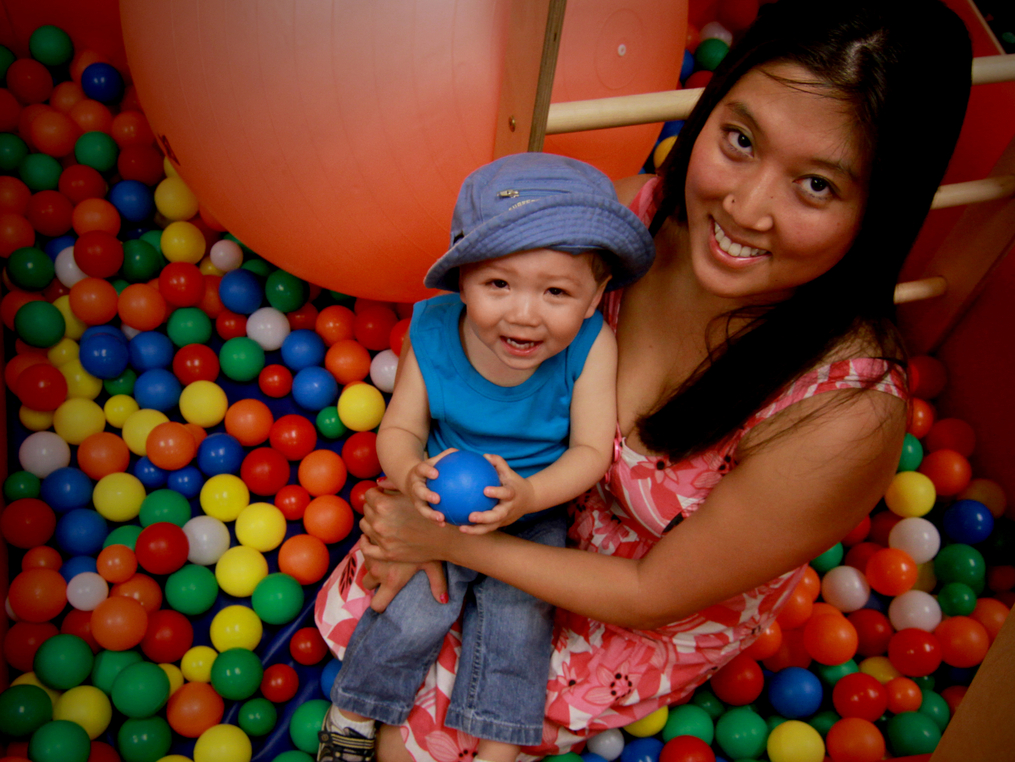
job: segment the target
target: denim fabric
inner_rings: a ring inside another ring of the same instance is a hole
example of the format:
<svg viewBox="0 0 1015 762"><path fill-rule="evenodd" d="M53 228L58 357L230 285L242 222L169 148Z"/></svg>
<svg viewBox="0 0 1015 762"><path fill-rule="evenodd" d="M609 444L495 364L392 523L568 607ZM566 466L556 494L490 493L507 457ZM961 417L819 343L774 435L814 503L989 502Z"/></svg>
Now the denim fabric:
<svg viewBox="0 0 1015 762"><path fill-rule="evenodd" d="M446 564L449 602L443 605L433 599L425 573L418 572L381 615L368 609L355 629L330 694L333 705L395 726L405 722L424 678L439 653L445 634L462 614L462 651L446 724L480 738L527 746L541 741L552 640L553 607L498 580L452 564ZM514 524L505 531L541 544L563 547L567 530L562 509L539 523Z"/></svg>

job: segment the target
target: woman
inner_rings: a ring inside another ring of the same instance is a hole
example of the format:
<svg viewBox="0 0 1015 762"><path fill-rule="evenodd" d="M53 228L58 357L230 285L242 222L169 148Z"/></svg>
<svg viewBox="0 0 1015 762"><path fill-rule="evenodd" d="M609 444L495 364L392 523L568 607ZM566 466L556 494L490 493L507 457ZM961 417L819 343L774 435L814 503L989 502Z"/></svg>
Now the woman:
<svg viewBox="0 0 1015 762"><path fill-rule="evenodd" d="M371 598L363 588L383 581L371 605L380 610L418 563L448 560L503 580L559 607L543 744L532 755L563 752L589 734L628 723L685 696L745 647L772 621L810 559L837 542L878 502L897 466L906 421L902 350L891 322L893 287L951 155L968 99L971 50L962 22L936 0L916 2L783 0L766 6L714 75L658 179L639 177L620 185L635 211L651 222L658 253L650 274L605 305L619 347L617 459L601 485L573 505L572 549L543 548L495 533L478 537L426 525L401 496L371 492L363 524L369 573L355 554L336 571L340 595L318 602L318 620L337 648ZM455 639L450 636L405 728L382 728L377 751L382 760L456 759L474 749L474 740L442 726L456 665ZM440 576L426 563L436 595L440 595Z"/></svg>

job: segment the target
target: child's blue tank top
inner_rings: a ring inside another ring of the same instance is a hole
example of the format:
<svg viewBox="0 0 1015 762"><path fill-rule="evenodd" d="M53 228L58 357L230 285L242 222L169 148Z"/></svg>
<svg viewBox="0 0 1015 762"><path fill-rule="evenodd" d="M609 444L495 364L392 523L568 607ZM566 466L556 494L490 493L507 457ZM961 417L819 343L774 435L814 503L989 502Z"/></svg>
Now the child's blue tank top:
<svg viewBox="0 0 1015 762"><path fill-rule="evenodd" d="M483 377L470 363L461 344L459 326L464 307L457 293L432 298L415 304L410 327L410 340L426 386L431 418L428 453L431 457L449 448L501 455L520 476L527 477L553 464L569 447L570 409L574 383L580 377L588 354L601 329L603 318L598 311L585 320L574 340L566 349L543 362L527 380L517 386L507 387L497 385Z"/></svg>

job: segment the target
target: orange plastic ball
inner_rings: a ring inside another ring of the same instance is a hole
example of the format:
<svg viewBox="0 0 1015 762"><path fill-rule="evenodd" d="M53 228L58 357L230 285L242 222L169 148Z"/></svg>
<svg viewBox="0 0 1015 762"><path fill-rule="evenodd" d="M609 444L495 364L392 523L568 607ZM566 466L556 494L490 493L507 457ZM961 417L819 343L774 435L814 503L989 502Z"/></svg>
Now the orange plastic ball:
<svg viewBox="0 0 1015 762"><path fill-rule="evenodd" d="M146 610L138 601L132 598L111 595L96 606L92 613L91 622L92 635L102 648L113 651L123 651L134 647L141 643L147 629L148 617Z"/></svg>
<svg viewBox="0 0 1015 762"><path fill-rule="evenodd" d="M365 379L369 375L371 359L369 353L366 348L353 339L336 340L328 350L325 357L325 367L333 375L340 385L344 385Z"/></svg>
<svg viewBox="0 0 1015 762"><path fill-rule="evenodd" d="M938 496L954 496L964 490L970 483L972 471L969 461L958 452L948 449L941 449L925 455L919 467L919 472L927 476L933 483Z"/></svg>
<svg viewBox="0 0 1015 762"><path fill-rule="evenodd" d="M804 567L804 572L800 582L798 582L797 587L806 592L813 602L820 595L821 587L821 583L819 575L813 567L808 565Z"/></svg>
<svg viewBox="0 0 1015 762"><path fill-rule="evenodd" d="M126 471L130 461L130 451L127 445L121 437L111 432L104 432L94 433L88 437L79 445L77 454L78 466L87 476L94 480L98 480L109 474Z"/></svg>
<svg viewBox="0 0 1015 762"><path fill-rule="evenodd" d="M967 686L961 685L953 685L940 691L940 695L948 705L952 716L954 715L962 701L967 691Z"/></svg>
<svg viewBox="0 0 1015 762"><path fill-rule="evenodd" d="M828 732L826 739L826 749L832 762L877 762L884 757L886 750L884 737L873 723L860 717L848 717L837 721Z"/></svg>
<svg viewBox="0 0 1015 762"><path fill-rule="evenodd" d="M157 289L147 284L135 283L126 287L120 295L118 302L118 314L123 322L133 328L143 331L148 331L157 328L166 318L167 308L165 299Z"/></svg>
<svg viewBox="0 0 1015 762"><path fill-rule="evenodd" d="M186 425L178 422L169 421L155 426L148 435L146 442L146 454L150 461L156 466L163 469L173 471L181 469L190 463L197 453L197 444L193 435Z"/></svg>
<svg viewBox="0 0 1015 762"><path fill-rule="evenodd" d="M284 542L279 549L278 558L279 571L293 577L302 585L310 585L322 579L329 569L329 554L326 546L319 538L304 534L291 537Z"/></svg>
<svg viewBox="0 0 1015 762"><path fill-rule="evenodd" d="M318 538L327 544L331 544L339 542L347 537L351 531L354 523L353 511L347 502L336 495L326 494L313 499L305 509L303 519L304 526L309 534Z"/></svg>
<svg viewBox="0 0 1015 762"><path fill-rule="evenodd" d="M922 695L919 685L909 677L896 677L886 683L885 687L888 697L888 710L895 714L910 711L917 711L922 703Z"/></svg>
<svg viewBox="0 0 1015 762"><path fill-rule="evenodd" d="M142 573L136 573L127 580L112 587L109 593L110 597L123 597L130 598L136 601L149 613L156 611L161 607L163 596L162 590L158 583L151 577Z"/></svg>
<svg viewBox="0 0 1015 762"><path fill-rule="evenodd" d="M913 396L925 399L932 399L938 396L943 390L947 382L947 372L944 364L935 358L925 355L909 358L907 371L909 378L909 386L910 392Z"/></svg>
<svg viewBox="0 0 1015 762"><path fill-rule="evenodd" d="M112 128L112 114L106 106L97 101L86 98L74 104L69 113L70 118L76 123L83 133L97 131L109 134Z"/></svg>
<svg viewBox="0 0 1015 762"><path fill-rule="evenodd" d="M114 205L102 198L89 198L78 203L74 208L72 215L72 226L79 236L89 231L98 230L115 236L119 233L121 222L120 216Z"/></svg>
<svg viewBox="0 0 1015 762"><path fill-rule="evenodd" d="M62 564L62 557L59 552L55 548L45 545L40 545L28 550L22 558L21 567L23 571L32 568L46 568L58 571Z"/></svg>
<svg viewBox="0 0 1015 762"><path fill-rule="evenodd" d="M337 494L344 485L347 477L347 470L340 456L331 450L316 450L307 455L301 462L298 469L298 481L313 497L329 494Z"/></svg>
<svg viewBox="0 0 1015 762"><path fill-rule="evenodd" d="M251 447L261 444L268 439L274 419L272 412L265 403L255 399L244 399L236 402L228 408L224 421L226 432L234 437L244 446Z"/></svg>
<svg viewBox="0 0 1015 762"><path fill-rule="evenodd" d="M118 295L114 286L108 281L101 278L87 277L77 282L71 287L69 297L71 310L81 321L90 326L100 325L110 322L117 314Z"/></svg>
<svg viewBox="0 0 1015 762"><path fill-rule="evenodd" d="M1009 608L1003 603L995 598L979 598L970 617L980 623L985 629L992 644L1010 612Z"/></svg>
<svg viewBox="0 0 1015 762"><path fill-rule="evenodd" d="M1007 507L1007 500L1003 488L995 481L984 478L974 478L970 483L956 498L961 499L969 499L976 500L986 505L995 518L999 518L1004 515Z"/></svg>
<svg viewBox="0 0 1015 762"><path fill-rule="evenodd" d="M855 627L844 616L827 614L811 618L804 627L804 645L809 655L817 662L827 665L837 665L846 662L856 654L858 643L858 636Z"/></svg>
<svg viewBox="0 0 1015 762"><path fill-rule="evenodd" d="M112 544L103 549L96 558L97 573L108 582L115 584L125 582L133 576L137 569L137 560L133 551L127 546L119 544Z"/></svg>
<svg viewBox="0 0 1015 762"><path fill-rule="evenodd" d="M12 213L24 215L27 210L32 193L26 184L18 178L9 176L1 176L0 181L0 213Z"/></svg>
<svg viewBox="0 0 1015 762"><path fill-rule="evenodd" d="M930 403L914 396L910 401L909 412L909 419L907 430L910 434L918 439L922 439L930 430L934 422L936 415L934 408Z"/></svg>
<svg viewBox="0 0 1015 762"><path fill-rule="evenodd" d="M201 682L188 682L175 691L170 697L166 707L166 718L171 728L182 736L189 738L196 738L211 727L220 723L224 712L224 701L210 684Z"/></svg>
<svg viewBox="0 0 1015 762"><path fill-rule="evenodd" d="M68 155L73 152L77 140L81 133L80 128L69 116L56 110L50 110L38 115L32 122L30 129L31 141L39 151L55 158L60 158Z"/></svg>
<svg viewBox="0 0 1015 762"><path fill-rule="evenodd" d="M0 217L0 257L6 258L17 249L33 245L35 238L35 232L31 224L22 214L14 213L2 213Z"/></svg>
<svg viewBox="0 0 1015 762"><path fill-rule="evenodd" d="M84 71L91 64L99 62L108 63L108 61L92 49L84 49L76 51L69 68L69 73L73 81L79 85Z"/></svg>
<svg viewBox="0 0 1015 762"><path fill-rule="evenodd" d="M797 666L805 669L810 666L812 659L805 646L803 627L793 630L783 630L782 639L779 650L774 655L763 660L764 666L771 671L776 672L791 666Z"/></svg>
<svg viewBox="0 0 1015 762"><path fill-rule="evenodd" d="M981 663L990 645L990 638L985 627L978 620L965 616L956 616L943 620L933 632L940 643L943 662L953 667L971 667Z"/></svg>
<svg viewBox="0 0 1015 762"><path fill-rule="evenodd" d="M772 657L778 652L782 642L782 629L777 621L772 621L770 625L759 634L757 638L743 653L756 661L760 661Z"/></svg>
<svg viewBox="0 0 1015 762"><path fill-rule="evenodd" d="M957 452L967 458L971 456L975 448L976 440L975 432L970 424L958 418L945 418L936 421L922 441L922 445L925 452L932 452L942 449L949 449Z"/></svg>
<svg viewBox="0 0 1015 762"><path fill-rule="evenodd" d="M808 589L801 589L798 585L788 597L783 607L776 618L783 630L792 630L804 624L812 614L813 602Z"/></svg>
<svg viewBox="0 0 1015 762"><path fill-rule="evenodd" d="M49 105L57 111L62 113L67 114L75 104L84 99L85 95L80 85L72 81L65 81L55 86L49 98Z"/></svg>
<svg viewBox="0 0 1015 762"><path fill-rule="evenodd" d="M154 135L144 114L138 111L125 110L116 115L111 122L111 134L120 148L132 145L151 145L154 139Z"/></svg>
<svg viewBox="0 0 1015 762"><path fill-rule="evenodd" d="M897 596L911 589L917 580L919 572L916 563L907 552L896 548L883 548L872 554L868 561L864 572L871 587L876 591L884 595Z"/></svg>
<svg viewBox="0 0 1015 762"><path fill-rule="evenodd" d="M36 623L46 622L60 614L67 602L66 593L66 581L58 571L48 568L31 568L20 573L11 581L8 591L8 599L12 610L19 620Z"/></svg>

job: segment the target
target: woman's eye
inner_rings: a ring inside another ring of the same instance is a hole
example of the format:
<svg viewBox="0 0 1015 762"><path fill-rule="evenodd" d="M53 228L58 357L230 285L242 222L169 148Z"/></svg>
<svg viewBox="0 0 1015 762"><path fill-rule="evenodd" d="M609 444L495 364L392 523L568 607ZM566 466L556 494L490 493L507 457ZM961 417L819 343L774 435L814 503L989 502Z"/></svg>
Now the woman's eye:
<svg viewBox="0 0 1015 762"><path fill-rule="evenodd" d="M807 177L803 179L802 184L806 192L812 196L821 199L829 198L834 192L832 185L827 179L820 177Z"/></svg>
<svg viewBox="0 0 1015 762"><path fill-rule="evenodd" d="M734 128L728 128L726 139L731 148L738 153L745 154L751 153L753 147L750 138L745 134L739 130Z"/></svg>

